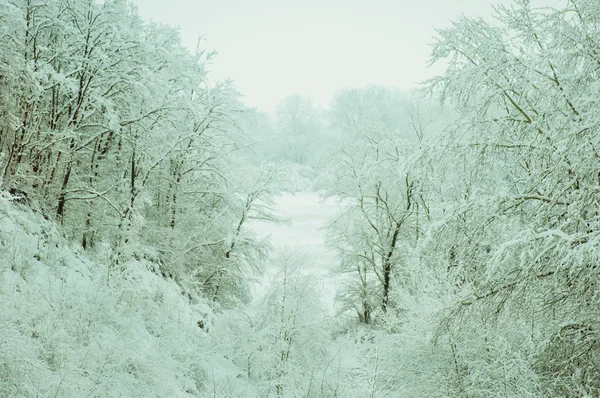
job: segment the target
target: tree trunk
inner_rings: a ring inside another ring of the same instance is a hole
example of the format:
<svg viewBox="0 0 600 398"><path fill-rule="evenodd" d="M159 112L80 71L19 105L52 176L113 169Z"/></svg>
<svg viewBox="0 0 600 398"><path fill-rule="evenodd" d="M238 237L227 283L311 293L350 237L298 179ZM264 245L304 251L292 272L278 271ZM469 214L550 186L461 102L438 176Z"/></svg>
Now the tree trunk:
<svg viewBox="0 0 600 398"><path fill-rule="evenodd" d="M72 163L70 160L67 164L67 168L64 175L58 199L57 211L56 215L58 220L62 225L64 216L64 208L66 200L66 188L68 184L70 178L72 167Z"/></svg>
<svg viewBox="0 0 600 398"><path fill-rule="evenodd" d="M389 302L389 298L391 274L391 261L394 251L396 247L401 225L401 223L396 223L391 242L389 250L383 262L383 294L382 307L383 311L387 311L387 309Z"/></svg>
<svg viewBox="0 0 600 398"><path fill-rule="evenodd" d="M178 163L173 171L174 176L174 183L172 189L173 194L172 195L171 210L170 225L171 229L174 229L176 224L177 202L177 193L178 189L181 179L181 165L182 164Z"/></svg>
<svg viewBox="0 0 600 398"><path fill-rule="evenodd" d="M66 170L63 179L59 193L57 209L57 219L62 224L64 216L64 210L66 199L66 190L70 177L72 169L72 159L69 159L66 166ZM71 138L69 148L71 152L74 147L75 142L74 138Z"/></svg>
<svg viewBox="0 0 600 398"><path fill-rule="evenodd" d="M93 205L93 200L89 199L89 209L85 219L83 232L82 237L82 246L84 250L87 248L89 242L90 236L91 219L92 215ZM97 174L96 154L99 149L99 141L100 140L96 139L90 162L90 166L89 187L92 188L94 187L94 181Z"/></svg>

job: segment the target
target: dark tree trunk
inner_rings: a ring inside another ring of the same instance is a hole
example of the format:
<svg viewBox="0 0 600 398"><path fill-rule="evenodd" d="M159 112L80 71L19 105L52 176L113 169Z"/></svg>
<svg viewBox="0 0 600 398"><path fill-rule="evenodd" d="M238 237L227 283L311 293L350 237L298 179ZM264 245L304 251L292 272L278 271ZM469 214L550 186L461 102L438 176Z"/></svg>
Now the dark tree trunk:
<svg viewBox="0 0 600 398"><path fill-rule="evenodd" d="M392 267L391 266L391 262L394 251L396 247L401 225L401 223L396 223L391 242L389 250L384 260L383 265L383 294L382 309L386 312L389 302L389 293L391 288L390 284Z"/></svg>
<svg viewBox="0 0 600 398"><path fill-rule="evenodd" d="M64 175L58 199L57 211L56 216L57 214L57 221L58 219L62 225L64 214L64 210L66 199L66 188L68 184L70 178L72 167L72 163L70 160L67 164L67 168Z"/></svg>
<svg viewBox="0 0 600 398"><path fill-rule="evenodd" d="M68 185L72 169L72 159L69 159L66 166L66 170L63 179L59 193L57 209L57 218L62 224L64 216L64 210L66 199L66 189ZM74 147L75 141L72 137L69 146L70 151L72 151Z"/></svg>

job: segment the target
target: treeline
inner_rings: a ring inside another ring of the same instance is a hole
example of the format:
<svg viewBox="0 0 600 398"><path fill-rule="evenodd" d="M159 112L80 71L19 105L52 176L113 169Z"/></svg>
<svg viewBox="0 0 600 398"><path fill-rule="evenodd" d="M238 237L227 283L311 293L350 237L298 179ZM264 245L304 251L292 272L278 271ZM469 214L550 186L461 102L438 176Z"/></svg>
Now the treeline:
<svg viewBox="0 0 600 398"><path fill-rule="evenodd" d="M364 90L339 96L334 106L337 124L349 139L331 159L332 178L326 184L331 194L344 198L349 209L330 226L330 240L340 254L346 285L340 296L345 309L359 321L374 325L380 351L371 366L379 376L374 393L393 396L514 397L579 397L600 395L600 318L598 314L600 270L600 151L598 103L600 5L597 1L577 0L560 9L533 8L528 0L520 0L495 9L495 23L462 16L449 29L440 30L432 52L432 62L447 60L447 72L425 84L432 94L451 107L458 117L439 134L427 134L427 118L414 119L410 128L403 128L394 120L393 95Z"/></svg>
<svg viewBox="0 0 600 398"><path fill-rule="evenodd" d="M187 295L201 294L218 305L229 305L247 297L247 278L241 276L259 263L249 258L261 255L262 247L245 232L244 223L263 212L257 205L259 199L268 200L272 172L266 169L244 167L237 152L249 143L242 133L248 113L239 100L239 94L230 82L208 84L205 66L213 54L198 49L193 55L181 45L177 30L172 27L143 22L132 4L124 0L112 0L97 4L95 0L63 1L14 0L0 3L0 147L2 154L1 175L4 187L62 225L64 233L85 249L111 253L111 273L124 266L130 258L145 256L158 266L154 271L179 282Z"/></svg>

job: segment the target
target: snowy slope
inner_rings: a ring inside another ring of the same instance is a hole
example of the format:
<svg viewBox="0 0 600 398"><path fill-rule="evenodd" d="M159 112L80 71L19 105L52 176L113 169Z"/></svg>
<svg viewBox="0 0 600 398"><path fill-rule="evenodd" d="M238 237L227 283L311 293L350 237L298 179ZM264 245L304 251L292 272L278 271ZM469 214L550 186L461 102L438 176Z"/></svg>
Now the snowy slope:
<svg viewBox="0 0 600 398"><path fill-rule="evenodd" d="M142 261L130 261L113 270L107 283L108 261L101 261L108 251L99 249L95 261L63 239L54 224L23 206L14 204L6 193L0 193L0 320L0 397L167 397L204 396L235 397L253 396L253 390L234 365L212 350L211 336L198 327L198 321L211 317L210 309L201 303L191 304L175 283L149 271L153 266Z"/></svg>

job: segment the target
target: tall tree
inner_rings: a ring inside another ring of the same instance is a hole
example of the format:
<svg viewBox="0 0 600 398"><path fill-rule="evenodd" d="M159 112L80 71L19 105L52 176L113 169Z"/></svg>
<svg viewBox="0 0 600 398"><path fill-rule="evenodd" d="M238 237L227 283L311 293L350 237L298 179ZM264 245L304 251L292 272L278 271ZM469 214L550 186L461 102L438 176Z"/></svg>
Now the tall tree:
<svg viewBox="0 0 600 398"><path fill-rule="evenodd" d="M342 199L348 207L347 211L331 225L329 237L332 244L340 252L343 272L352 275L347 278L348 288L342 295L347 309L354 309L362 322L371 323L374 311L387 311L390 305L390 293L394 285L401 286L408 247L413 247L423 232L419 230L419 223L428 211L421 172L417 171L419 155L411 156L410 150L418 147L410 142L419 142L418 131L406 128L406 120L399 116L404 114L403 101L391 90L373 87L363 89L340 92L334 100L333 125L340 129L343 137L336 156L332 156L326 179L329 193Z"/></svg>

